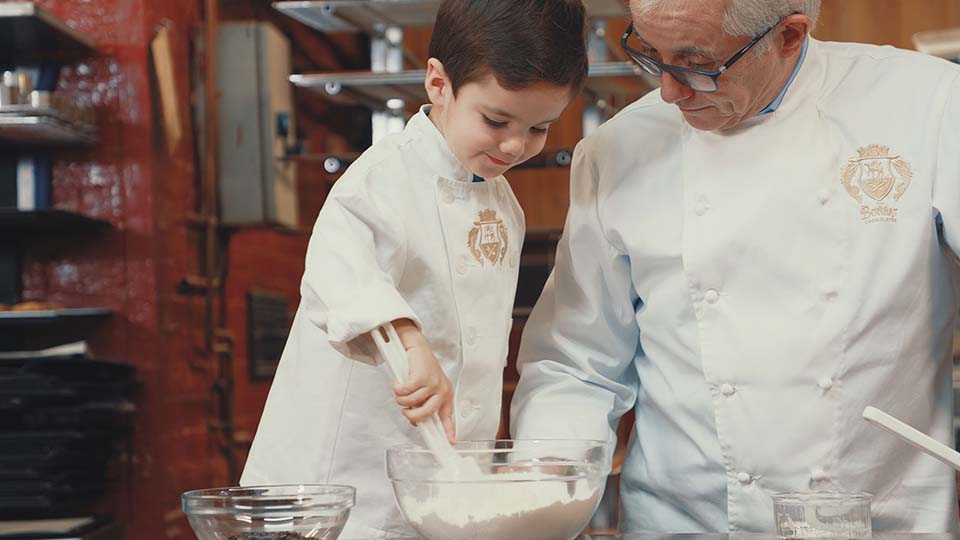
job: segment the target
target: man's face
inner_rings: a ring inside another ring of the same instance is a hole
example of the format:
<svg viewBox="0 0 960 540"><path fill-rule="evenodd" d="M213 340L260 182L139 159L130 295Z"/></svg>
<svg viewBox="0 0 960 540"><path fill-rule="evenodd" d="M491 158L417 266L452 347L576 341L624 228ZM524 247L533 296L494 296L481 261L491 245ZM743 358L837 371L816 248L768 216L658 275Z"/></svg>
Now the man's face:
<svg viewBox="0 0 960 540"><path fill-rule="evenodd" d="M642 16L634 9L633 23L642 52L664 63L708 71L716 70L751 40L748 36L731 37L723 32L721 23L726 2L722 0L706 0L697 2L683 1L666 2L662 7ZM665 102L677 105L690 125L697 129L711 131L731 128L760 111L777 95L771 84L778 78L774 51L769 50L757 57L751 50L718 79L719 89L714 93L699 93L678 83L673 77L665 73L662 78L661 95Z"/></svg>
<svg viewBox="0 0 960 540"><path fill-rule="evenodd" d="M504 89L491 74L463 85L455 97L449 90L440 98L434 101L430 117L444 135L453 153L468 170L484 178L492 178L504 173L512 167L531 158L543 149L549 127L560 115L571 99L570 88L543 83L538 83L519 90Z"/></svg>

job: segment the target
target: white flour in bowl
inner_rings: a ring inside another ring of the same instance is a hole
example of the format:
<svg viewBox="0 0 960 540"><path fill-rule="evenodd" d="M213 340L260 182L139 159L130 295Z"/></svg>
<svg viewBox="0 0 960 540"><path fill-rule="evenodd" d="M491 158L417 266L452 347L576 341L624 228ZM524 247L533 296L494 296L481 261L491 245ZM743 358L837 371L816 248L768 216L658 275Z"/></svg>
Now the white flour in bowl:
<svg viewBox="0 0 960 540"><path fill-rule="evenodd" d="M407 519L422 536L428 540L566 540L576 537L589 520L598 505L601 494L601 478L561 480L535 473L510 473L498 475L495 482L433 483L397 488L397 499Z"/></svg>

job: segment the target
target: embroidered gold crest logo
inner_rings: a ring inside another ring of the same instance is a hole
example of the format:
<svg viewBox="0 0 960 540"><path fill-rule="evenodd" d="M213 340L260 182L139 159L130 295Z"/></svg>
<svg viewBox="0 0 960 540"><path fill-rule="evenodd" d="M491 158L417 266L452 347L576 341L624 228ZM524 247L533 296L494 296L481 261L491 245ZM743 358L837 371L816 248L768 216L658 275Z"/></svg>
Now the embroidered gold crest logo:
<svg viewBox="0 0 960 540"><path fill-rule="evenodd" d="M910 164L898 155L892 155L888 146L870 145L858 149L858 157L850 159L842 170L841 182L848 194L860 204L860 216L863 223L897 222L897 209L894 205L906 191L912 178L912 172Z"/></svg>
<svg viewBox="0 0 960 540"><path fill-rule="evenodd" d="M475 259L483 266L487 262L494 266L503 261L507 251L509 242L507 229L502 220L498 218L495 210L487 209L479 211L479 221L474 222L474 227L470 230L467 244Z"/></svg>

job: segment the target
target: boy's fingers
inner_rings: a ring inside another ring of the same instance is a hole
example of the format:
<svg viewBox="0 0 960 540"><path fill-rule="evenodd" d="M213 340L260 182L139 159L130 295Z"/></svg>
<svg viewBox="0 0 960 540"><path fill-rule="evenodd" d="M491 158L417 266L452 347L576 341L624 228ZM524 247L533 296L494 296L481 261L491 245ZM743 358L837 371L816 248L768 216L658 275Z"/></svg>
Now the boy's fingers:
<svg viewBox="0 0 960 540"><path fill-rule="evenodd" d="M396 401L399 406L410 408L419 406L425 402L431 395L429 389L421 388L413 392L406 395L398 396Z"/></svg>
<svg viewBox="0 0 960 540"><path fill-rule="evenodd" d="M408 395L423 387L424 386L411 381L404 383L394 383L393 386L394 393L399 397Z"/></svg>
<svg viewBox="0 0 960 540"><path fill-rule="evenodd" d="M403 414L410 420L416 423L418 423L429 417L439 410L440 404L440 399L438 395L433 395L419 407L410 408L403 410Z"/></svg>
<svg viewBox="0 0 960 540"><path fill-rule="evenodd" d="M452 445L456 444L455 428L453 422L452 417L449 415L444 416L441 412L440 419L442 424L449 442Z"/></svg>

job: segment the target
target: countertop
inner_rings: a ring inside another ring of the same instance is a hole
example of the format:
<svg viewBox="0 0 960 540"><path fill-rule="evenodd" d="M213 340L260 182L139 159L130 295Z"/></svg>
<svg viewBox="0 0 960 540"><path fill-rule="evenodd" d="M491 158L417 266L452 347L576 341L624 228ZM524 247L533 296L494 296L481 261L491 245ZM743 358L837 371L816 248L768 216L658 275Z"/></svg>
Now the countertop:
<svg viewBox="0 0 960 540"><path fill-rule="evenodd" d="M583 535L575 540L777 540L775 533L681 533L677 534L661 533L639 533L635 534L611 535L602 534L598 535ZM959 540L952 535L946 533L874 533L871 540ZM421 540L417 538L392 538L389 540ZM339 540L364 540L343 538Z"/></svg>

